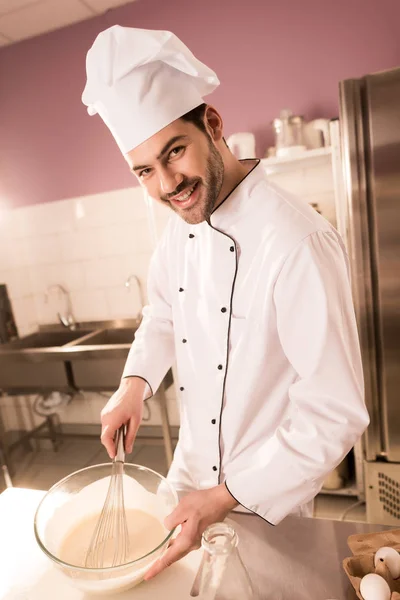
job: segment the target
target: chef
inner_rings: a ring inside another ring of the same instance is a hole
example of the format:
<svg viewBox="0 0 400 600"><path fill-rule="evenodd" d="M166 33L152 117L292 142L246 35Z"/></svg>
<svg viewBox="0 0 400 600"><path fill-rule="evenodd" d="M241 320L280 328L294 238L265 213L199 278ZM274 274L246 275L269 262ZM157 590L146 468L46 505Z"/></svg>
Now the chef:
<svg viewBox="0 0 400 600"><path fill-rule="evenodd" d="M163 557L147 573L149 579L199 545L202 532L211 523L222 520L233 509L251 511L275 526L289 513L309 515L310 502L320 490L325 477L343 460L370 422L363 399L363 375L349 280L349 266L342 240L334 228L304 201L272 184L257 159L237 161L224 142L222 116L203 99L220 84L215 73L195 58L186 46L172 33L114 26L99 34L87 56L87 82L82 98L91 115L98 113L110 130L135 177L150 197L172 209L170 220L152 258L148 279L148 304L143 311L143 319L129 353L120 386L102 411L102 442L113 458L115 430L127 422L126 451L130 452L141 420L143 401L155 393L169 368L177 361L181 432L168 478L180 494L180 503L166 521L167 528L182 526L178 536Z"/></svg>

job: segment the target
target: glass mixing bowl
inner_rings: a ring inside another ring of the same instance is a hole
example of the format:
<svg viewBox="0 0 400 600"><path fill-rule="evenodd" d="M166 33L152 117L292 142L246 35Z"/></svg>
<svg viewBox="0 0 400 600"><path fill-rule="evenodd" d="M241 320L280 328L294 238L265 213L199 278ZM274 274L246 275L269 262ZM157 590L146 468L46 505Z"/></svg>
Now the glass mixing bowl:
<svg viewBox="0 0 400 600"><path fill-rule="evenodd" d="M100 513L106 497L111 475L111 464L107 463L88 467L73 473L55 484L46 494L38 506L34 521L34 530L36 539L41 549L58 567L74 586L87 593L100 595L126 590L141 582L146 572L153 563L163 555L174 532L165 529L165 535L160 544L143 556L120 566L101 568L89 568L66 563L60 557L60 549L66 537L77 524L96 513ZM142 466L126 463L124 467L124 494L125 508L142 510L153 515L162 523L165 517L172 512L178 503L177 493L164 477L152 470ZM90 538L84 544L89 546Z"/></svg>

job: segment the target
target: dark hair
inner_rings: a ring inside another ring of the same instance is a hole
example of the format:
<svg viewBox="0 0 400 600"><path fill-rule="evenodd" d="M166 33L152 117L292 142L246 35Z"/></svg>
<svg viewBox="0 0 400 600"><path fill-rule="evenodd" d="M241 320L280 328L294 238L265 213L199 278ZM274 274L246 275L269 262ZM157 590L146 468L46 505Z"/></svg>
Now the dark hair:
<svg viewBox="0 0 400 600"><path fill-rule="evenodd" d="M193 123L200 130L207 135L208 135L204 122L204 118L207 105L205 102L185 114L181 117L184 121Z"/></svg>

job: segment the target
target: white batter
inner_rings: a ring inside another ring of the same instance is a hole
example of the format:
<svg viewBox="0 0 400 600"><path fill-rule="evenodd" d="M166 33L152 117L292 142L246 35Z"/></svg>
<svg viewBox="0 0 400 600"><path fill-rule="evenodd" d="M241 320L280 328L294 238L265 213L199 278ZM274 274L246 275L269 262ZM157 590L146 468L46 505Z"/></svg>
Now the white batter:
<svg viewBox="0 0 400 600"><path fill-rule="evenodd" d="M154 516L141 510L135 509L126 509L126 515L129 537L129 550L127 562L135 560L142 557L157 547L165 539L167 532L165 528L159 520ZM89 517L79 522L66 536L63 540L60 548L59 557L61 560L71 565L80 567L85 566L86 556L95 527L101 514L94 514ZM114 553L114 541L110 540L105 547L103 567L111 566Z"/></svg>

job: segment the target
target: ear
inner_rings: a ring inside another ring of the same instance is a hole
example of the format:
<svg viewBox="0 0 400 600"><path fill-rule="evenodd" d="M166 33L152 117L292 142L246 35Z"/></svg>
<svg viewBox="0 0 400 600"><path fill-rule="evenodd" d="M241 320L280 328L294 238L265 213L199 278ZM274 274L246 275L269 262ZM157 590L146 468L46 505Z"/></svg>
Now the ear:
<svg viewBox="0 0 400 600"><path fill-rule="evenodd" d="M217 110L213 106L207 105L204 118L204 123L207 130L211 138L216 142L220 141L223 137L223 122L221 117Z"/></svg>

